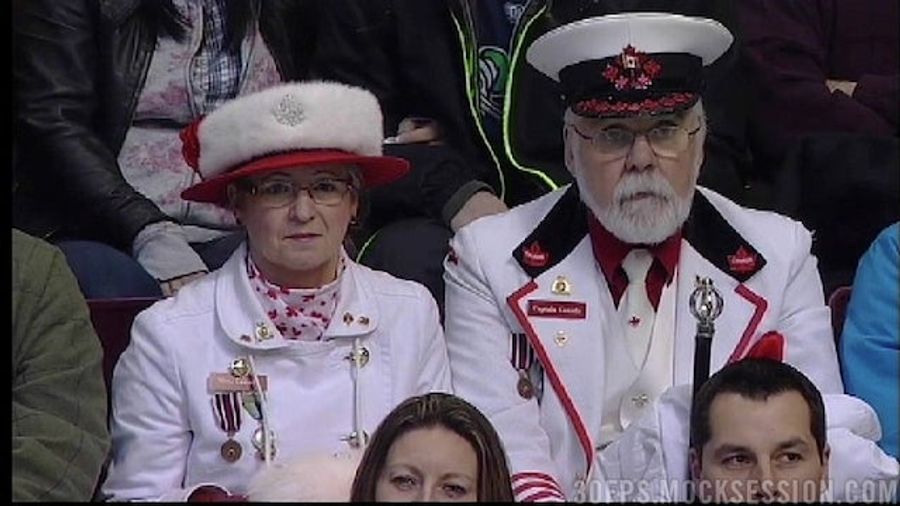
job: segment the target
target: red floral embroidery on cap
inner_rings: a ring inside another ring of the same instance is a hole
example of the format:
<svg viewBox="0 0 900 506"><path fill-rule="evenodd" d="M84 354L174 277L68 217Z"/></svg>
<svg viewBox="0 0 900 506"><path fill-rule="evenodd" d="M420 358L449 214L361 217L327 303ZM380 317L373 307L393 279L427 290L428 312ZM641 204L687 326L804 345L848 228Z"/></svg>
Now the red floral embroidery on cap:
<svg viewBox="0 0 900 506"><path fill-rule="evenodd" d="M644 90L652 86L654 80L662 71L662 66L655 60L645 53L639 51L629 44L625 47L620 55L607 65L602 74L606 79L614 85L617 90Z"/></svg>
<svg viewBox="0 0 900 506"><path fill-rule="evenodd" d="M182 144L182 155L186 163L195 171L199 171L199 167L200 145L198 133L201 117L187 125L179 134Z"/></svg>
<svg viewBox="0 0 900 506"><path fill-rule="evenodd" d="M594 115L617 114L641 112L656 113L670 111L682 104L690 102L695 96L694 94L678 92L655 99L647 98L639 102L607 101L594 98L579 102L572 106L574 111L578 114L587 116Z"/></svg>

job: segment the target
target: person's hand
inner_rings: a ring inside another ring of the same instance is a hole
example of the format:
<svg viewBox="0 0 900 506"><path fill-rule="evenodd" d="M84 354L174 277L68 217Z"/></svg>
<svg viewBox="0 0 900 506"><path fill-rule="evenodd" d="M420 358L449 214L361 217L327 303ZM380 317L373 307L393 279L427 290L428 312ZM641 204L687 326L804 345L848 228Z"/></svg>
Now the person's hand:
<svg viewBox="0 0 900 506"><path fill-rule="evenodd" d="M507 211L508 207L497 197L490 192L480 191L472 195L468 200L451 220L450 224L454 233L464 226L478 218Z"/></svg>
<svg viewBox="0 0 900 506"><path fill-rule="evenodd" d="M404 144L415 143L440 144L443 142L442 136L443 134L439 124L436 120L420 117L407 117L402 120L398 126L398 131L396 136L386 139L386 143Z"/></svg>
<svg viewBox="0 0 900 506"><path fill-rule="evenodd" d="M208 273L205 271L200 271L160 282L160 286L163 294L166 297L174 296L179 289L193 281L202 277Z"/></svg>
<svg viewBox="0 0 900 506"><path fill-rule="evenodd" d="M830 92L840 91L848 96L852 97L857 83L852 81L832 80L826 80L826 85Z"/></svg>

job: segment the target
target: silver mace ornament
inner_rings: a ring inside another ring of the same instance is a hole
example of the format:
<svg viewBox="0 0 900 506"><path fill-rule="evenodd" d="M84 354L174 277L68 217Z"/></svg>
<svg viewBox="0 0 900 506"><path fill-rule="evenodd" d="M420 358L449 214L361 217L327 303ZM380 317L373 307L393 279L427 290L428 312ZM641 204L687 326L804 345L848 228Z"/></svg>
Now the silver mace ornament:
<svg viewBox="0 0 900 506"><path fill-rule="evenodd" d="M711 342L715 332L714 320L720 316L723 309L724 301L720 293L715 287L711 278L696 276L695 283L695 289L689 299L691 313L697 321L695 345L693 391L694 395L709 376Z"/></svg>

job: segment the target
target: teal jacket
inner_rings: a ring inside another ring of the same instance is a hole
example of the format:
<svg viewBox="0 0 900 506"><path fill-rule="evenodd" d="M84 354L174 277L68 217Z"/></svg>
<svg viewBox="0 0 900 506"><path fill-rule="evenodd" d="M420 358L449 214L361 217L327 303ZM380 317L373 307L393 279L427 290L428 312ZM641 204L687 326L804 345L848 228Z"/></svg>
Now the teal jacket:
<svg viewBox="0 0 900 506"><path fill-rule="evenodd" d="M13 501L90 501L109 447L106 391L102 374L102 348L92 325L86 303L61 251L47 243L13 229L12 235L12 457Z"/></svg>
<svg viewBox="0 0 900 506"><path fill-rule="evenodd" d="M900 272L900 226L896 223L882 231L860 261L853 284L853 289L840 342L842 372L847 393L862 398L874 408L880 419L883 436L879 445L885 452L900 459L900 424L898 420L900 409L900 389L897 382L900 377L900 288L897 283Z"/></svg>

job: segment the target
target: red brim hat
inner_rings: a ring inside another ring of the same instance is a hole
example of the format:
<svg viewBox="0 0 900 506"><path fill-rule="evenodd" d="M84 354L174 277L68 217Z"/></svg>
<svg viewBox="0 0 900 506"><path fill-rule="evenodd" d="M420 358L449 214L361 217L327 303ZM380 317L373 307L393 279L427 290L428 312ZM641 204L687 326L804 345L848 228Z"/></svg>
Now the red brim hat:
<svg viewBox="0 0 900 506"><path fill-rule="evenodd" d="M230 183L246 177L284 169L298 169L306 167L320 167L324 165L351 165L360 169L364 187L369 188L393 182L408 173L410 164L407 160L388 156L363 156L338 150L303 150L259 158L238 168L228 171L208 180L195 184L182 192L181 197L186 200L224 205L227 201L226 190Z"/></svg>
<svg viewBox="0 0 900 506"><path fill-rule="evenodd" d="M180 196L186 200L226 205L226 189L230 183L242 178L273 171L333 165L354 166L360 169L364 186L369 188L394 181L409 172L409 161L383 155L382 114L376 97L365 89L329 81L308 81L283 84L231 100L204 117L187 126L180 134L184 159L200 176L203 181L183 191Z"/></svg>

